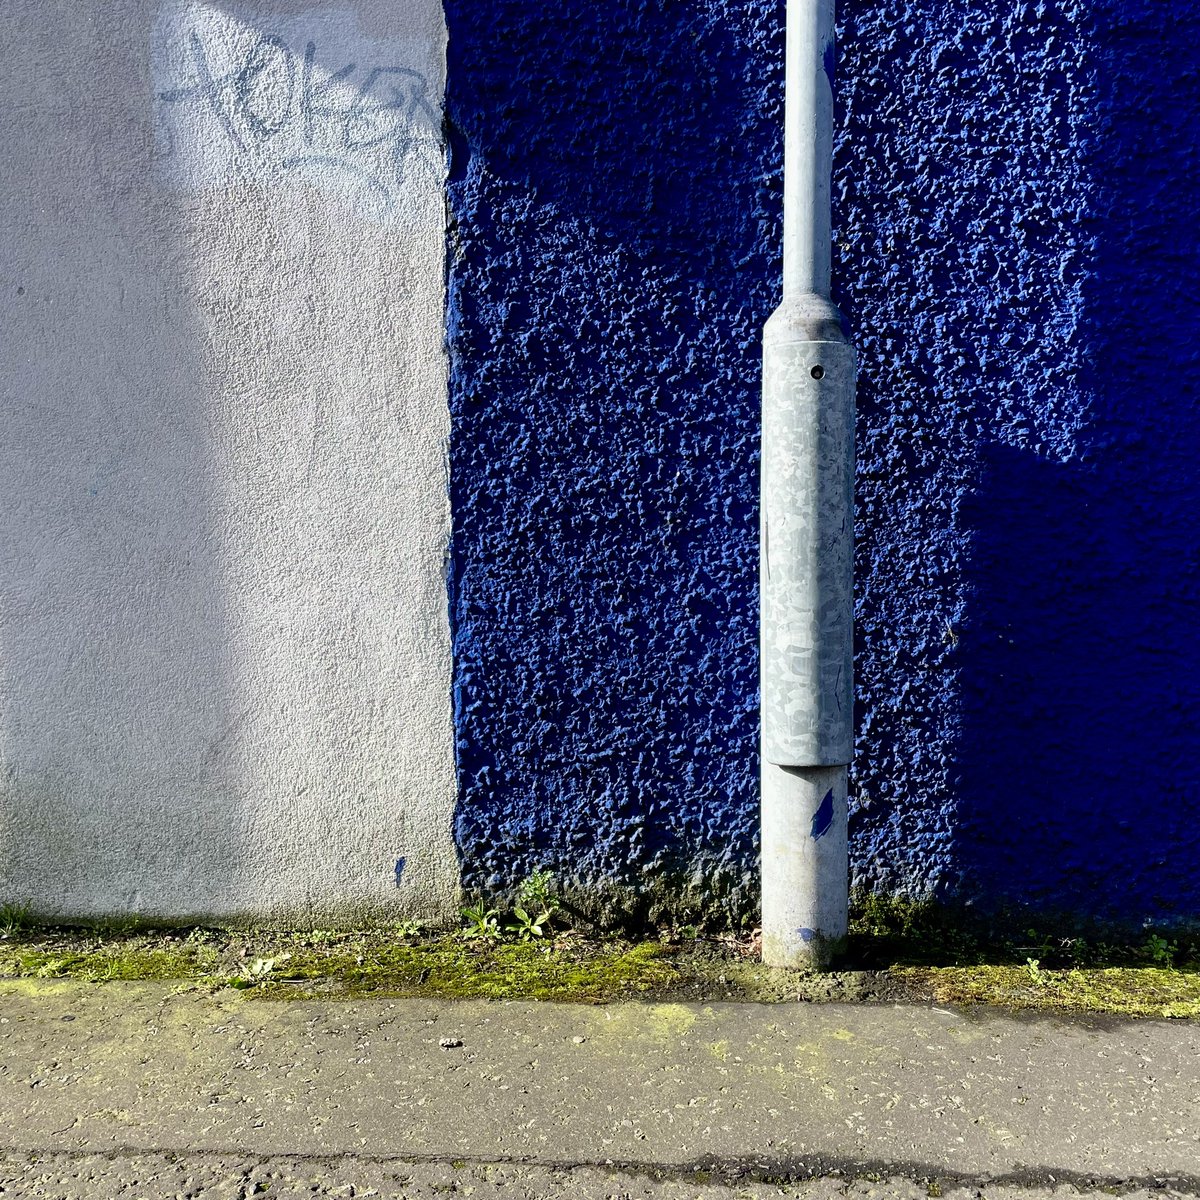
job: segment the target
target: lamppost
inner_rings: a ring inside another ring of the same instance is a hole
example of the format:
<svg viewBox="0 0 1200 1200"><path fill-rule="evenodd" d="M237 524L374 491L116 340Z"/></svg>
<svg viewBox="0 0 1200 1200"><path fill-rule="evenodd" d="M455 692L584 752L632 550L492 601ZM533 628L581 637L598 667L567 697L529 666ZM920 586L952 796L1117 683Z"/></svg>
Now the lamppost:
<svg viewBox="0 0 1200 1200"><path fill-rule="evenodd" d="M847 767L852 757L852 567L855 356L830 295L834 0L787 0L783 268L783 300L764 328L760 577L762 900L763 958L769 965L825 967L846 936L848 916Z"/></svg>

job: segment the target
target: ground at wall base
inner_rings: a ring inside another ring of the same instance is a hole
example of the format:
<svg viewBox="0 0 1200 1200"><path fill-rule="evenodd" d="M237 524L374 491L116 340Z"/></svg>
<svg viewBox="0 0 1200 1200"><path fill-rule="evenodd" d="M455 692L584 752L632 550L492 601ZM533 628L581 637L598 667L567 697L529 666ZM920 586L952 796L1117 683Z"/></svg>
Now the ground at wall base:
<svg viewBox="0 0 1200 1200"><path fill-rule="evenodd" d="M993 961L947 966L918 953L871 966L871 947L860 935L842 969L823 974L773 970L760 964L756 937L702 938L692 930L665 932L655 941L596 940L566 931L544 942L473 943L456 934L426 937L376 931L359 933L186 930L111 933L95 930L17 930L0 937L0 986L19 990L53 988L56 981L114 982L146 980L177 981L183 990L236 988L266 1000L386 996L449 999L532 999L593 1004L633 999L661 1002L910 1002L1162 1018L1200 1018L1200 963L1149 965L1146 950L1124 952L1125 965L1055 966L1032 957L1017 963L995 953Z"/></svg>

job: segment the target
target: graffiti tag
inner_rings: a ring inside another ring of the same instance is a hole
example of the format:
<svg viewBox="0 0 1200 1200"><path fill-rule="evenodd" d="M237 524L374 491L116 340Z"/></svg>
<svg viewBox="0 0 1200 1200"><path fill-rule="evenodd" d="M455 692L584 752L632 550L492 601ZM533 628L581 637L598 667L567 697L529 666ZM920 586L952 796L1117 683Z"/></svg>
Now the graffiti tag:
<svg viewBox="0 0 1200 1200"><path fill-rule="evenodd" d="M370 195L382 207L389 210L413 171L429 171L439 178L442 169L438 112L423 74L409 67L345 62L333 70L319 65L318 44L309 40L299 54L279 34L261 33L235 53L206 41L194 30L188 33L176 61L184 64L185 79L156 93L159 102L188 119L187 135L197 137L195 118L205 116L243 170L262 167L272 174L301 170L317 178L335 176ZM170 153L176 153L182 130L175 126Z"/></svg>

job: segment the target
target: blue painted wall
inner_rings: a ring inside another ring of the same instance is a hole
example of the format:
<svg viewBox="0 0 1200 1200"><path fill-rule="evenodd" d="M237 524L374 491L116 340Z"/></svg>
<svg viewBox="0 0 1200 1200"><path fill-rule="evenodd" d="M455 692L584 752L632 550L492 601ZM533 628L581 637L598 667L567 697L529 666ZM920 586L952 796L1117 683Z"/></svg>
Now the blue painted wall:
<svg viewBox="0 0 1200 1200"><path fill-rule="evenodd" d="M1200 914L1200 517L1200 219L1200 6L1139 0L1039 3L842 0L834 285L860 350L857 530L858 745L850 830L857 885L994 906L1021 899L1043 910L1135 923ZM717 917L754 911L757 849L757 428L760 326L778 300L782 4L754 0L620 1L566 8L512 0L450 0L452 541L450 571L460 789L455 828L467 886L500 889L542 863L621 906L705 902Z"/></svg>

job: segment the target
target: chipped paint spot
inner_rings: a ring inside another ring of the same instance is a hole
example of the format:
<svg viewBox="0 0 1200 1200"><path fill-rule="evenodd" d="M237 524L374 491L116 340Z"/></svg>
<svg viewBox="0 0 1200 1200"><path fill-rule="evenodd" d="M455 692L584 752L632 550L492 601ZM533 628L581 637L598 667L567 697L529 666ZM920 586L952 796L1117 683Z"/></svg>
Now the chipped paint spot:
<svg viewBox="0 0 1200 1200"><path fill-rule="evenodd" d="M814 841L819 840L828 833L833 824L834 814L834 794L831 788L827 793L812 819L811 836Z"/></svg>
<svg viewBox="0 0 1200 1200"><path fill-rule="evenodd" d="M803 942L810 943L816 936L816 931L808 927L800 927L797 931Z"/></svg>

